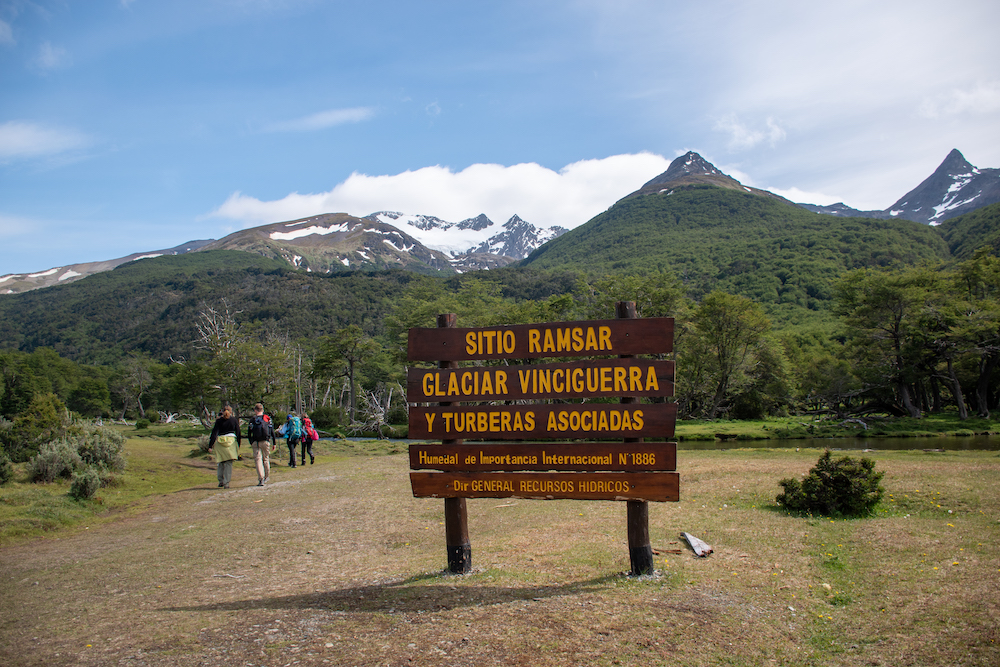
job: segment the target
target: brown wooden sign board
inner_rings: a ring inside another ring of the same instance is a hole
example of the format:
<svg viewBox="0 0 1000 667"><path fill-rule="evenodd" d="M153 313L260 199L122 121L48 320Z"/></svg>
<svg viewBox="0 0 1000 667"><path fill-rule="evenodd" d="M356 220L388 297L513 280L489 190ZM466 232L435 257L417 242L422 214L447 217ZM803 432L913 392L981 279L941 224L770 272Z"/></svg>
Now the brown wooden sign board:
<svg viewBox="0 0 1000 667"><path fill-rule="evenodd" d="M602 320L504 326L483 328L411 328L408 332L408 361L455 361L497 359L526 359L530 358L652 354L671 353L673 348L673 318L649 318L643 319Z"/></svg>
<svg viewBox="0 0 1000 667"><path fill-rule="evenodd" d="M413 444L409 446L410 468L414 470L429 470L479 472L504 471L614 471L647 472L676 470L676 442L618 443L606 442L602 443L521 443L464 445Z"/></svg>
<svg viewBox="0 0 1000 667"><path fill-rule="evenodd" d="M444 369L408 368L407 399L411 403L430 402L462 402L508 400L535 400L627 396L672 396L674 388L674 362L631 358L550 364L475 367Z"/></svg>
<svg viewBox="0 0 1000 667"><path fill-rule="evenodd" d="M409 411L409 438L440 440L465 439L477 440L576 439L669 438L673 437L677 405L673 403L643 404L558 404L426 407L411 407Z"/></svg>
<svg viewBox="0 0 1000 667"><path fill-rule="evenodd" d="M496 498L563 499L619 501L633 500L662 502L679 500L679 475L675 472L624 473L602 472L592 473L554 472L492 473L449 472L410 472L414 497L461 498Z"/></svg>

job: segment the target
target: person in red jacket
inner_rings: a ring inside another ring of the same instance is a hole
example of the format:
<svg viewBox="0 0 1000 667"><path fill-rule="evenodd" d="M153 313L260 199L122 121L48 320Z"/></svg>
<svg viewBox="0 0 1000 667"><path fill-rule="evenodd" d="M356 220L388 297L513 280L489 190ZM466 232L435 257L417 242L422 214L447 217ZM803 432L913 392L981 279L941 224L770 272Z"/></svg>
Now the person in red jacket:
<svg viewBox="0 0 1000 667"><path fill-rule="evenodd" d="M315 460L312 449L312 444L314 439L318 439L318 434L315 430L311 421L307 413L302 412L302 423L301 456L301 464L305 466L305 459L307 450L310 458L310 464L314 464Z"/></svg>

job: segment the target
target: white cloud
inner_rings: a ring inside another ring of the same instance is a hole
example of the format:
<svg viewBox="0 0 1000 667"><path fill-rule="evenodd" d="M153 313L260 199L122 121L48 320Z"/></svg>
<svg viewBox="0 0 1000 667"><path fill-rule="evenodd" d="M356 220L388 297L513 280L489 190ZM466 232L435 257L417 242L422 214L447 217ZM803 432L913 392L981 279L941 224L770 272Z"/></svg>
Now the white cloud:
<svg viewBox="0 0 1000 667"><path fill-rule="evenodd" d="M344 212L360 216L383 210L430 215L455 222L484 213L496 223L503 223L515 214L538 226L558 225L572 229L606 209L624 195L641 187L644 183L667 169L669 160L649 152L574 162L557 172L534 163L506 166L494 164L474 164L457 173L439 165L393 175L372 176L355 173L328 192L316 194L293 193L279 200L263 201L237 191L209 216L237 220L245 227L296 219L329 212Z"/></svg>
<svg viewBox="0 0 1000 667"><path fill-rule="evenodd" d="M0 44L13 46L16 43L13 34L10 24L0 19Z"/></svg>
<svg viewBox="0 0 1000 667"><path fill-rule="evenodd" d="M963 90L955 89L947 93L924 99L919 108L919 115L929 119L936 119L964 114L990 114L1000 112L1000 82L993 81L988 83L980 83L970 88Z"/></svg>
<svg viewBox="0 0 1000 667"><path fill-rule="evenodd" d="M21 217L0 214L0 238L7 238L19 236L38 231L39 227L44 226L37 221Z"/></svg>
<svg viewBox="0 0 1000 667"><path fill-rule="evenodd" d="M20 121L8 121L0 125L0 161L21 158L31 158L57 154L84 147L89 143L89 138L73 130L69 130Z"/></svg>
<svg viewBox="0 0 1000 667"><path fill-rule="evenodd" d="M39 52L34 61L34 65L39 69L46 71L55 69L69 64L69 53L62 47L53 46L50 42L46 41L40 47Z"/></svg>
<svg viewBox="0 0 1000 667"><path fill-rule="evenodd" d="M756 129L749 127L740 120L734 112L717 120L714 129L729 136L728 144L729 150L746 150L754 147L762 143L766 143L773 148L779 142L785 139L786 131L772 118L768 117L765 122L765 127Z"/></svg>
<svg viewBox="0 0 1000 667"><path fill-rule="evenodd" d="M371 107L352 107L354 108L331 109L292 120L275 122L265 126L263 131L272 132L300 132L320 130L344 124L361 122L369 119L375 115L375 109Z"/></svg>

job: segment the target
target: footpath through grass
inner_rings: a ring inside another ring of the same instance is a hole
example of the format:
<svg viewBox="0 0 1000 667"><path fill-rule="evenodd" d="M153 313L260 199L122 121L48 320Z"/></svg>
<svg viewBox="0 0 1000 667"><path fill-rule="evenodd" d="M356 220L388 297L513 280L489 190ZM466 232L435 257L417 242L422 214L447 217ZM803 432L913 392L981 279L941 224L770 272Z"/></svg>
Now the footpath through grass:
<svg viewBox="0 0 1000 667"><path fill-rule="evenodd" d="M885 451L868 454L885 473L886 496L873 518L850 520L790 516L774 504L780 478L803 475L816 463L821 450L753 449L678 452L682 502L650 504L650 525L657 574L636 579L623 574L629 567L623 502L468 500L474 572L462 577L444 575L443 501L413 498L399 442L324 443L315 466L275 466L270 487L258 488L249 460L238 463L231 490L215 489L214 465L190 438L158 435L128 440L129 468L120 486L100 491L98 502L76 504L86 516L7 536L0 551L0 663L13 665L200 664L245 665L616 665L995 665L1000 663L1000 461L998 452ZM23 512L10 498L44 491L63 504L64 487L2 489L3 530ZM709 558L697 559L677 536L688 531L715 547Z"/></svg>

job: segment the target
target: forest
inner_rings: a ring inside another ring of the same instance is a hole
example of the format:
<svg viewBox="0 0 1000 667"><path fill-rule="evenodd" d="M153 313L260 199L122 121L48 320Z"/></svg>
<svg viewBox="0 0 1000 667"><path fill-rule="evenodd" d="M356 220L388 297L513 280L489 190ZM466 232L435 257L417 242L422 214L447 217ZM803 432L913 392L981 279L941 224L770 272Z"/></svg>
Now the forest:
<svg viewBox="0 0 1000 667"><path fill-rule="evenodd" d="M636 301L640 317L675 317L676 400L681 417L743 419L806 413L846 417L872 413L916 417L943 409L986 418L1000 410L1000 259L997 255L1000 206L990 206L935 228L908 222L832 218L729 191L694 187L688 192L627 200L631 218L614 209L544 247L517 266L460 275L432 276L397 270L312 273L243 251L212 251L142 260L63 286L0 297L0 438L12 459L26 460L42 439L46 414L156 421L186 415L206 423L224 403L244 414L259 400L274 411L309 410L319 427L349 426L370 431L405 422L405 340L408 327L433 327L437 313L457 312L459 327L613 318L615 301ZM664 229L686 225L687 235Z"/></svg>

